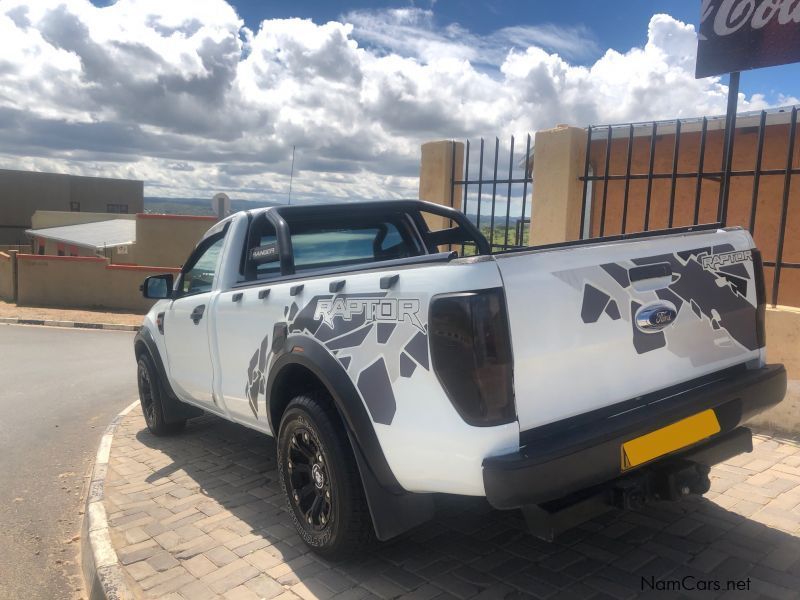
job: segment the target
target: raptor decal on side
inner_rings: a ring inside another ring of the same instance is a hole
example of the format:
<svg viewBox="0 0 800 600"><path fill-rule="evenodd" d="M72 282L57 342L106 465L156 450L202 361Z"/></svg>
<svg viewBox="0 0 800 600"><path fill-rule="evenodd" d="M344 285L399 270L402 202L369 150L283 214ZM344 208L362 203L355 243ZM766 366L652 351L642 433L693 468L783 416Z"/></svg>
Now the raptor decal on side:
<svg viewBox="0 0 800 600"><path fill-rule="evenodd" d="M354 316L363 314L366 322L386 322L407 321L422 331L425 331L419 319L420 304L418 299L376 298L362 298L358 297L346 298L340 296L332 299L321 299L317 301L314 319L321 319L323 323L332 328L334 319L340 317L346 321L352 321Z"/></svg>
<svg viewBox="0 0 800 600"><path fill-rule="evenodd" d="M337 294L314 296L301 308L295 301L285 307L286 329L289 333L309 336L322 344L337 359L361 393L374 422L390 425L397 409L392 385L400 378L410 379L416 373L429 371L427 327L422 321L420 298L387 298L385 292L366 294ZM270 347L267 334L249 362L246 394L254 415L258 419L259 399L265 397L267 376L277 348Z"/></svg>

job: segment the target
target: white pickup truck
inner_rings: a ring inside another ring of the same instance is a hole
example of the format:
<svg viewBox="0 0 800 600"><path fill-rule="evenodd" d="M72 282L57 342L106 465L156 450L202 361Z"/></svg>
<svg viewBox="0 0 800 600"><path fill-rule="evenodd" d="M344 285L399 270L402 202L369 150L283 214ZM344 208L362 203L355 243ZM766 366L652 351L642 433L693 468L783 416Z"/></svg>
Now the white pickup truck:
<svg viewBox="0 0 800 600"><path fill-rule="evenodd" d="M213 225L177 275L150 276L142 287L145 297L157 299L135 340L140 397L148 428L157 436L182 429L188 418L205 411L275 437L280 479L296 529L308 546L327 556L351 553L375 538L386 540L432 517L435 493L485 497L496 509L522 508L531 532L545 539L603 509L637 507L650 500L670 500L707 491L709 466L753 448L746 420L783 399L787 380L783 365L765 365L765 300L761 258L748 231L711 225L491 253L489 243L462 213L420 201L277 207L240 212ZM469 257L441 249L465 245L475 250ZM451 224L432 231L429 221Z"/></svg>

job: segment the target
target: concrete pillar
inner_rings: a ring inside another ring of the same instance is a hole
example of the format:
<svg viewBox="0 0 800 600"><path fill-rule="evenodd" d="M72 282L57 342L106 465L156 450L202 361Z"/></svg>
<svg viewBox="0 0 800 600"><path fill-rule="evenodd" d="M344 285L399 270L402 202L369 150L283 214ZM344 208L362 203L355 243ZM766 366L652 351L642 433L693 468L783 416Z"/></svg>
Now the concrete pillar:
<svg viewBox="0 0 800 600"><path fill-rule="evenodd" d="M462 185L457 185L453 190L452 185L453 180L462 180L464 167L464 143L448 140L428 142L421 146L421 155L419 185L419 198L426 201L455 208L461 210L463 192ZM433 231L449 227L448 219L432 215L424 215L429 226Z"/></svg>
<svg viewBox="0 0 800 600"><path fill-rule="evenodd" d="M749 423L762 428L785 432L795 436L800 432L800 308L779 306L775 308L767 307L766 314L767 363L784 363L788 376L786 396L782 402L751 419Z"/></svg>
<svg viewBox="0 0 800 600"><path fill-rule="evenodd" d="M15 304L18 300L18 250L10 250L8 253L11 259L12 283L12 291L13 301Z"/></svg>
<svg viewBox="0 0 800 600"><path fill-rule="evenodd" d="M535 149L533 171L532 207L530 245L540 245L578 239L580 232L580 224L583 184L579 179L583 174L587 133L584 129L564 125L560 125L553 129L538 131L535 136Z"/></svg>
<svg viewBox="0 0 800 600"><path fill-rule="evenodd" d="M10 302L16 302L18 297L18 291L17 258L18 250L7 250L0 253L0 299Z"/></svg>

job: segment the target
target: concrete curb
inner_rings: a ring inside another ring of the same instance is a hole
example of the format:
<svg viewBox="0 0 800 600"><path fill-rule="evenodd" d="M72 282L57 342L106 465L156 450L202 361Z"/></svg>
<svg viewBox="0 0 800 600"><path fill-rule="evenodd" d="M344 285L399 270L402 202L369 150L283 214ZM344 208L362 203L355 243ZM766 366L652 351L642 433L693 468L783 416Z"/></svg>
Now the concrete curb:
<svg viewBox="0 0 800 600"><path fill-rule="evenodd" d="M103 502L105 481L114 433L122 420L140 402L137 400L129 405L112 420L101 439L92 473L86 500L86 505L82 528L81 543L81 562L83 577L89 600L130 600L134 596L128 589L123 571L111 541L106 512Z"/></svg>
<svg viewBox="0 0 800 600"><path fill-rule="evenodd" d="M38 319L31 319L12 317L0 317L0 324L8 324L31 325L58 327L111 330L128 331L138 331L141 326L107 323L94 323L56 320Z"/></svg>

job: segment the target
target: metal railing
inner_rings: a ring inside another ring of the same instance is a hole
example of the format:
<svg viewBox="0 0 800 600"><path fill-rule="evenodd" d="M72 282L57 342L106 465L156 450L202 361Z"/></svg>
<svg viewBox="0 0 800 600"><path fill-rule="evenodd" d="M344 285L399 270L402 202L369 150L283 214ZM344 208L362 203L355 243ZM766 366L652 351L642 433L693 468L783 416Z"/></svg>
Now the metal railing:
<svg viewBox="0 0 800 600"><path fill-rule="evenodd" d="M531 168L531 135L527 134L524 162L515 164L515 138L511 135L509 144L507 177L505 169L499 172L500 140L495 136L494 152L490 168L491 177L485 177L485 140L480 138L477 166L477 179L470 179L470 165L471 144L470 140L465 140L464 165L464 179L456 179L456 144L452 144L451 206L455 206L456 188L462 186L461 211L468 216L487 238L493 251L527 246L529 237L529 223L530 204L527 196L532 182ZM484 194L484 187L491 187L491 194ZM462 246L462 253L468 250ZM471 171L475 173L475 164ZM514 173L521 170L521 174Z"/></svg>
<svg viewBox="0 0 800 600"><path fill-rule="evenodd" d="M790 211L790 195L793 175L800 174L800 168L794 167L798 111L797 106L777 111L765 111L737 116L737 123L747 120L758 123L753 169L733 170L722 151L719 169L707 170L706 154L711 122L718 129L719 119L680 119L668 121L592 126L587 128L586 155L582 178L583 190L580 231L582 238L608 235L609 182L624 181L618 227L618 233L629 233L631 222L631 181L646 181L643 212L635 222L643 224L637 231L650 231L653 220L653 183L660 180L668 180L670 184L666 205L667 215L660 215L667 228L672 228L676 222L676 187L680 180L694 180L693 205L690 219L680 219L682 225L699 225L704 184L712 182L718 187L716 222L726 225L742 225L755 235L762 181L766 177L783 177L780 205L780 218L776 234L774 260L764 260L764 266L774 268L770 300L773 306L777 304L782 269L800 269L800 263L784 260L787 223ZM777 125L787 125L785 165L779 168L763 168L765 139L768 128ZM747 222L732 222L729 215L731 179L752 177ZM700 134L695 169L679 170L679 164L686 161L686 156L681 156L681 142L688 129ZM673 136L671 164L669 170L655 171L657 139ZM632 172L635 138L649 137L649 149L646 172ZM614 158L614 140L625 140L624 173L611 173L610 166ZM789 122L767 124L769 115L779 115L780 120ZM603 159L593 160L593 150L603 150ZM735 128L732 158L736 156ZM794 205L791 209L797 211L800 219L800 206ZM596 215L596 223L592 223L592 215Z"/></svg>

